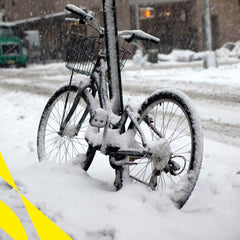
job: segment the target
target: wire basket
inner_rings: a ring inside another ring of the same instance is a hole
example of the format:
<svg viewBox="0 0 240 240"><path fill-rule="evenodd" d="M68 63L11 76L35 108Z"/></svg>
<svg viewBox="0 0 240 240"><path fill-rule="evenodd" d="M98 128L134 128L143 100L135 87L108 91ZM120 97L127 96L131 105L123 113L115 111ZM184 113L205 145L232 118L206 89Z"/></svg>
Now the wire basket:
<svg viewBox="0 0 240 240"><path fill-rule="evenodd" d="M99 38L89 37L75 33L71 35L70 45L67 49L66 56L65 55L66 66L69 70L89 76L92 72L95 66L98 56L99 51L104 48L103 39L99 40ZM126 48L121 47L119 52L120 54L120 65L121 71L124 66L126 61L128 58L130 54L130 52L125 49Z"/></svg>

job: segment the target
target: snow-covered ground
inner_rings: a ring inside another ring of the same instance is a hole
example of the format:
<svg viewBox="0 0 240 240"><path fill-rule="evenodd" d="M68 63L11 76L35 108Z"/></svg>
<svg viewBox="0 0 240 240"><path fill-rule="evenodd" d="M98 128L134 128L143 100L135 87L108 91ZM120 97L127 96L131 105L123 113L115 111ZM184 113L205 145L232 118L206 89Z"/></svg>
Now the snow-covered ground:
<svg viewBox="0 0 240 240"><path fill-rule="evenodd" d="M45 214L74 239L79 240L122 240L128 239L173 240L177 239L184 240L196 239L217 240L236 240L240 239L239 221L240 217L240 81L240 64L225 65L215 69L202 70L202 67L187 65L165 68L163 64L149 65L138 68L130 62L123 74L124 99L141 103L149 93L162 87L175 87L187 93L194 101L200 113L205 132L203 165L197 185L190 199L181 210L175 209L169 200L157 192L153 192L137 183L126 184L121 191L115 192L113 185L114 173L106 157L98 154L88 173L82 171L77 162L72 162L59 166L52 166L45 162L39 163L37 159L36 148L36 141L37 129L42 110L51 92L68 80L69 71L65 69L62 63L45 65L36 65L30 66L26 69L0 69L0 107L1 111L0 124L0 150L21 193ZM12 208L22 222L31 240L38 239L30 220L17 194L0 179L0 199ZM11 239L0 229L0 240Z"/></svg>

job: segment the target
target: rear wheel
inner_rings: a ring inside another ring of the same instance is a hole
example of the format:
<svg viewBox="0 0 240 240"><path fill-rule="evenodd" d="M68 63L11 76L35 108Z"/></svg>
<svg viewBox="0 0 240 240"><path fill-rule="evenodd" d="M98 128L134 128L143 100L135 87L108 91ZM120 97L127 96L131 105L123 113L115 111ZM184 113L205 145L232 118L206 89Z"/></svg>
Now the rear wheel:
<svg viewBox="0 0 240 240"><path fill-rule="evenodd" d="M161 90L151 95L141 106L139 112L141 116L141 127L146 137L148 147L152 150L156 152L158 157L144 158L135 160L138 164L130 167L130 176L137 181L142 183L148 186L154 190L164 190L176 204L180 208L185 204L194 188L200 171L202 156L202 140L201 125L198 117L188 97L184 94L178 91L168 90ZM135 139L141 145L141 140L140 135L136 132ZM160 149L157 148L161 145Z"/></svg>
<svg viewBox="0 0 240 240"><path fill-rule="evenodd" d="M85 139L85 132L88 128L90 115L88 111L87 97L83 94L77 107L67 125L63 134L59 134L60 127L63 115L66 117L73 103L78 87L74 85L70 86L66 85L55 92L49 100L43 112L39 125L37 143L39 161L46 160L59 164L67 162L77 157L81 159L82 168L86 171L89 167L95 154L95 150L89 145ZM81 125L80 130L76 131L79 121L81 121Z"/></svg>

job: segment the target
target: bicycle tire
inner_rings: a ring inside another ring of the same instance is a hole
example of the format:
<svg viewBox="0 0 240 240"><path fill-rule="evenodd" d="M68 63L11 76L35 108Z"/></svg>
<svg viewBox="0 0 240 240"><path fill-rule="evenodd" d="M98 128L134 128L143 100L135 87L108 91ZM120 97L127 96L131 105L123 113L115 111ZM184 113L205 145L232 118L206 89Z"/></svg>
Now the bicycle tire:
<svg viewBox="0 0 240 240"><path fill-rule="evenodd" d="M48 161L60 164L71 160L78 157L81 161L81 165L84 170L87 171L91 164L95 154L96 150L91 146L87 142L84 137L89 123L88 103L87 98L83 92L79 103L76 109L67 126L69 126L69 132L61 137L58 133L60 126L64 108L65 101L68 94L68 101L66 105L66 110L65 117L67 112L70 108L72 102L78 89L78 85L65 85L57 90L50 98L45 107L42 114L39 125L37 139L37 149L39 161L48 160ZM74 127L83 115L83 123L76 136L71 136L71 128L75 128Z"/></svg>
<svg viewBox="0 0 240 240"><path fill-rule="evenodd" d="M130 166L129 172L130 176L137 181L149 186L155 190L161 190L166 193L178 208L182 208L190 196L196 184L200 171L203 151L202 136L202 130L199 118L190 100L186 95L179 91L170 89L164 89L153 93L150 97L145 100L139 109L138 113L140 114L142 120L140 124L147 138L148 143L160 138L155 129L159 131L171 149L171 156L166 167L160 171L155 169L151 158L144 158L136 160L138 164L134 166ZM141 145L140 136L136 131L135 137L136 141ZM151 128L149 124L149 119L146 121L147 118L151 118ZM130 128L134 128L132 123Z"/></svg>

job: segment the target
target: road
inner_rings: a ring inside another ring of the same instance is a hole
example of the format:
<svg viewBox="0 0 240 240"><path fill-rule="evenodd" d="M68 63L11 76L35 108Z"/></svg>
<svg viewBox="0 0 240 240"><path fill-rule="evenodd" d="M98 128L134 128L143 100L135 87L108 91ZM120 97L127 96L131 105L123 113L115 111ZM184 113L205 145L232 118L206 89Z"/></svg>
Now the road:
<svg viewBox="0 0 240 240"><path fill-rule="evenodd" d="M240 109L240 83L237 82L237 72L240 71L240 67L229 66L214 70L202 70L202 67L195 66L191 68L181 65L174 68L159 66L141 68L129 66L123 72L123 88L126 98L130 96L139 97L147 96L157 89L167 87L173 87L183 91L194 101L199 111L204 128L204 133L206 137L232 145L240 147L240 119L239 115ZM7 90L26 92L39 95L49 96L60 86L69 80L70 72L65 68L63 62L58 64L38 65L32 65L25 69L0 69L0 87ZM83 79L87 77L80 75L75 75L74 80Z"/></svg>

